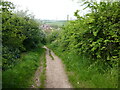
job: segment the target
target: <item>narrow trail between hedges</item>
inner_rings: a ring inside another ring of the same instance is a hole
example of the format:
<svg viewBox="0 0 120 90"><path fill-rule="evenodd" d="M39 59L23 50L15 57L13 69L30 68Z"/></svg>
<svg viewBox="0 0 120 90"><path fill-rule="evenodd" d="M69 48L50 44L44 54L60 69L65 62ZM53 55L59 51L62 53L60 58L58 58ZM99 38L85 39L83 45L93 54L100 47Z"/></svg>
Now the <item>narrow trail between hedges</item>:
<svg viewBox="0 0 120 90"><path fill-rule="evenodd" d="M46 81L45 88L72 88L71 84L69 83L68 78L65 72L64 67L59 57L58 57L49 49L45 46L44 47L46 50L46 65L47 63L46 72Z"/></svg>

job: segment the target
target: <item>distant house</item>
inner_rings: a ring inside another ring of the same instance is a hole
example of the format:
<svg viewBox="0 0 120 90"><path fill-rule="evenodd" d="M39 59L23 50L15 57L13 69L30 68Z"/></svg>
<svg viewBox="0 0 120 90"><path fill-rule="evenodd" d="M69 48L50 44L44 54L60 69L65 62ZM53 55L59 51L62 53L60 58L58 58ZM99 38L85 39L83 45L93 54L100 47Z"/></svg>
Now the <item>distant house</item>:
<svg viewBox="0 0 120 90"><path fill-rule="evenodd" d="M47 31L45 30L49 31L47 30L52 30L53 29L50 25L44 24L40 26L41 29Z"/></svg>

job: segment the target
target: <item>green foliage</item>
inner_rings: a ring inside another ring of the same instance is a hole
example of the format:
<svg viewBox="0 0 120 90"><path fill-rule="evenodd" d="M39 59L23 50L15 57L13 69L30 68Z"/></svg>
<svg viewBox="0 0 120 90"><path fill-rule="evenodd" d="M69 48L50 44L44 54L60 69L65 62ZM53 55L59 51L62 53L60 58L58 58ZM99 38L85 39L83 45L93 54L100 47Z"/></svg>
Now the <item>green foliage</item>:
<svg viewBox="0 0 120 90"><path fill-rule="evenodd" d="M75 81L79 80L83 78L83 82L90 83L92 82L93 86L91 85L87 87L104 87L102 88L109 87L117 87L117 74L118 66L120 51L120 29L119 31L120 25L120 2L100 2L99 4L95 2L86 2L84 3L91 11L91 12L82 17L78 14L79 10L77 10L74 14L77 18L77 20L71 21L68 22L62 29L58 34L57 37L53 38L54 34L50 36L52 45L52 48L58 50L58 53L61 54L62 59L63 59L67 66L67 68L70 68L70 71L74 73L75 75L69 77L77 76L78 73L78 77ZM75 87L79 87L75 82L74 84ZM93 79L92 76L93 72L97 75L93 75ZM76 69L80 70L82 72L77 71ZM80 58L82 57L86 57L84 59ZM109 74L112 77L109 77L108 78ZM107 77L106 79L103 77ZM85 81L89 80L88 81L88 82ZM75 66L78 65L80 66ZM83 67L83 72L82 70ZM81 77L80 79L78 78ZM98 85L97 83L98 80Z"/></svg>
<svg viewBox="0 0 120 90"><path fill-rule="evenodd" d="M19 65L18 63L14 68L7 70L2 73L3 77L3 81L2 82L3 88L30 88L32 84L34 84L33 80L34 74L37 69L40 65L40 63L42 60L40 58L45 56L45 49L38 47L40 48L37 48L33 50L26 53L23 53L21 58L20 59ZM43 85L43 82L42 83Z"/></svg>
<svg viewBox="0 0 120 90"><path fill-rule="evenodd" d="M106 3L104 2L100 2L100 4L98 4L94 2L93 3L87 2L87 6L91 9L91 13L86 14L84 17L79 16L78 13L79 12L78 9L75 13L76 18L77 16L77 20L73 21L69 21L69 22L63 29L59 35L59 38L56 40L54 41L58 41L60 47L63 48L63 51L71 51L71 50L80 55L86 55L90 58L94 58L96 60L98 59L102 61L103 62L108 64L108 66L113 67L118 65L119 53L120 45L120 32L119 28L120 24L119 20L120 18L120 2L116 2L110 3L111 2ZM52 39L51 40L54 38L51 36ZM53 35L54 37L54 34Z"/></svg>
<svg viewBox="0 0 120 90"><path fill-rule="evenodd" d="M22 15L22 16L17 13L18 14L14 13L13 12L14 8L15 8L13 3L7 1L3 1L2 4L2 37L3 51L2 55L3 61L3 70L6 70L10 68L16 64L18 62L19 62L17 58L20 58L20 53L24 51L28 51L37 47L39 43L44 43L45 34L39 29L39 24L33 17L29 17L31 16L26 14L24 15Z"/></svg>
<svg viewBox="0 0 120 90"><path fill-rule="evenodd" d="M39 88L45 88L46 75L46 65L47 67L46 62L46 53L45 51L43 55L41 55L42 58L41 59L42 71L40 74L40 80L41 84ZM45 50L46 52L46 49Z"/></svg>
<svg viewBox="0 0 120 90"><path fill-rule="evenodd" d="M59 34L59 31L55 30L53 31L49 34L47 34L46 41L47 43L51 43L51 42L55 41Z"/></svg>
<svg viewBox="0 0 120 90"><path fill-rule="evenodd" d="M107 68L107 64L106 67L102 62L98 60L94 63L91 63L91 60L93 60L86 57L87 56L79 55L77 54L72 51L71 52L69 51L64 51L63 53L62 48L61 48L57 46L57 47L53 44L52 44L47 47L51 48L55 53L55 54L59 56L62 60L65 65L68 77L70 82L73 86L73 88L117 88L118 86L118 69L114 68L112 68L112 69L105 72L103 72L105 71L103 70ZM102 67L103 65L104 67L104 68Z"/></svg>

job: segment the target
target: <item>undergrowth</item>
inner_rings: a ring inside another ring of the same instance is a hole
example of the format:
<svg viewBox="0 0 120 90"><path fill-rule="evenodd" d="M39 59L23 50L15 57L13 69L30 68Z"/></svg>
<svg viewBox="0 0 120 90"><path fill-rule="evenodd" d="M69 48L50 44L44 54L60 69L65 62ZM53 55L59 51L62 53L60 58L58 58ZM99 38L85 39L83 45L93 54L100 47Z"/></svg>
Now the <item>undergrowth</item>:
<svg viewBox="0 0 120 90"><path fill-rule="evenodd" d="M102 66L102 62L97 62L91 63L89 59L90 58L88 58L84 56L80 56L72 52L63 51L65 52L60 51L62 50L62 49L51 44L52 45L48 45L48 47L52 49L62 60L65 65L69 80L75 89L76 88L117 88L118 86L118 72L116 68L109 69L109 70L104 72L104 70Z"/></svg>
<svg viewBox="0 0 120 90"><path fill-rule="evenodd" d="M21 59L21 60L14 68L7 70L2 73L3 79L2 79L3 81L2 82L3 88L27 88L32 87L30 86L34 83L32 79L33 79L35 71L36 71L40 64L40 55L42 55L45 51L45 49L41 48L37 48L33 50L26 53L23 53Z"/></svg>
<svg viewBox="0 0 120 90"><path fill-rule="evenodd" d="M45 88L45 84L46 76L46 65L47 67L46 62L46 53L44 52L41 59L42 64L41 62L42 68L43 69L40 75L40 80L41 84L40 87L37 88Z"/></svg>
<svg viewBox="0 0 120 90"><path fill-rule="evenodd" d="M52 59L53 61L54 59L54 58L51 53L51 50L49 50L49 55Z"/></svg>

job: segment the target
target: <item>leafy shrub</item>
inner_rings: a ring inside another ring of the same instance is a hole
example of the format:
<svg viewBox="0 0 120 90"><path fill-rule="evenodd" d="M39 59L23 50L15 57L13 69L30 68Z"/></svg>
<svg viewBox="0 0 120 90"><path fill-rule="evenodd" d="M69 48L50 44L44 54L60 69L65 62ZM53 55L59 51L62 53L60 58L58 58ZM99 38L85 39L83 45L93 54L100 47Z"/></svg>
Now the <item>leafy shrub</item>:
<svg viewBox="0 0 120 90"><path fill-rule="evenodd" d="M9 69L5 71L2 73L3 77L1 78L3 78L2 82L3 88L32 88L30 87L34 84L33 80L34 74L37 69L40 65L40 63L42 60L40 62L40 56L41 58L44 57L45 49L38 47L40 48L37 48L33 50L26 53L23 53L21 59L20 57L21 62L19 64L15 65L15 67L11 69Z"/></svg>
<svg viewBox="0 0 120 90"><path fill-rule="evenodd" d="M13 3L7 1L3 1L2 4L2 39L3 51L2 55L3 61L3 70L9 69L13 64L14 66L16 62L17 64L17 58L19 58L21 53L24 51L28 51L37 47L39 43L43 43L44 42L45 34L41 31L43 30L39 29L39 23L33 18L26 14L27 15L23 16L25 15L21 16L16 13L13 13L14 8L15 8Z"/></svg>
<svg viewBox="0 0 120 90"><path fill-rule="evenodd" d="M51 48L61 57L63 61L66 66L68 72L68 76L71 82L75 88L117 88L118 86L118 66L120 51L120 32L119 28L120 24L120 2L100 2L99 4L95 2L85 2L85 4L91 11L91 12L82 17L78 14L79 10L77 10L74 14L77 18L77 20L69 21L68 22L62 29L58 34L60 34L58 36L54 38L54 36L52 39L52 34L50 38L51 42L50 48Z"/></svg>
<svg viewBox="0 0 120 90"><path fill-rule="evenodd" d="M58 37L56 41L62 49L63 47L63 51L73 51L78 54L81 55L85 55L95 60L90 61L92 62L96 62L94 61L99 60L105 64L107 64L109 68L110 67L116 67L118 66L118 62L119 56L120 50L119 52L120 47L119 42L120 44L120 32L119 28L120 24L120 11L119 6L120 8L120 2L111 2L113 3L107 2L101 2L98 4L95 2L87 2L85 3L91 10L91 12L87 14L83 17L79 16L78 13L79 11L77 10L74 14L77 18L77 20L71 21L66 25L65 26L59 35L59 39Z"/></svg>

